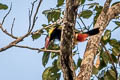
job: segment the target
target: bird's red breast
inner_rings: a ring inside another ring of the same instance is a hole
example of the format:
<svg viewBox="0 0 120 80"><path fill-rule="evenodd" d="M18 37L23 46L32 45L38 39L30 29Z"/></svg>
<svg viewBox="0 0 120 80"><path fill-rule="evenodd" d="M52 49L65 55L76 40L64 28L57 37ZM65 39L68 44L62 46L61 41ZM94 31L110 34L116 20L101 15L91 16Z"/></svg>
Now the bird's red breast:
<svg viewBox="0 0 120 80"><path fill-rule="evenodd" d="M86 40L88 36L88 34L84 34L80 33L75 36L77 36L77 40L78 42L82 42Z"/></svg>

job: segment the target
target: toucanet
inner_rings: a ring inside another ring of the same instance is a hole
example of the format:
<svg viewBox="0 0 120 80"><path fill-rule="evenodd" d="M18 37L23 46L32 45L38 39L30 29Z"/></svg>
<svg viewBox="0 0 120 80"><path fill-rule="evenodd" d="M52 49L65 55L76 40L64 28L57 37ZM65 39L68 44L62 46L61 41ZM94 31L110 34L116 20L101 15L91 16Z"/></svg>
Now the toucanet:
<svg viewBox="0 0 120 80"><path fill-rule="evenodd" d="M47 36L45 40L45 48L49 48L48 47L51 41L56 39L60 40L61 38L61 31L62 27L61 26L59 27L52 27L49 31ZM75 42L76 43L86 41L86 39L90 36L95 35L99 33L99 28L94 28L96 29L93 29L87 32L81 33L76 33L75 31L75 37L74 35L75 40L74 38Z"/></svg>

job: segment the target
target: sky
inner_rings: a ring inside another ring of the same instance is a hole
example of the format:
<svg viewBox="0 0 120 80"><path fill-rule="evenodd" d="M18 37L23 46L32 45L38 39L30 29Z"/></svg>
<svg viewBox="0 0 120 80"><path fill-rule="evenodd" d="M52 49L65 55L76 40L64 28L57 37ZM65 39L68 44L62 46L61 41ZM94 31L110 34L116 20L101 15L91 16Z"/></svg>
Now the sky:
<svg viewBox="0 0 120 80"><path fill-rule="evenodd" d="M45 69L42 64L42 57L43 53L37 53L37 51L33 51L28 49L25 49L17 48L14 47L2 52L0 52L0 80L42 80L42 73L44 70ZM11 12L6 19L4 24L3 26L9 33L10 31L13 19L14 18L15 18L15 22L13 30L13 34L16 36L20 36L24 35L27 31L28 27L28 12L30 8L31 10L31 3L33 0L13 0L0 0L0 4L1 3L7 4L10 8L10 4L12 3L12 10ZM41 24L48 24L48 22L46 18L42 13L42 11L52 8L54 8L57 2L57 0L43 0L43 1L40 7L38 15L38 19L36 23L35 27L33 31L37 30L38 29L42 28ZM26 37L23 42L19 43L20 45L24 45L41 48L44 47L45 38L45 34L38 39L34 41L32 39L30 35L27 39ZM12 41L15 40L4 34L0 29L0 48L1 48L7 45ZM87 40L86 42L80 43L78 45L81 58L82 57L86 46ZM120 29L118 29L112 34L112 38L116 38L119 40L120 40L120 36L118 36ZM3 17L7 12L9 10L0 10L0 22L1 22ZM113 29L115 25L116 24L110 23L108 29ZM45 66L47 67L51 65L52 61L53 60L49 60L48 64ZM100 2L100 0L95 0L98 1L99 1L101 5L103 5L104 1L102 2ZM85 20L85 22L88 26L87 20ZM75 59L77 57L78 59L78 56L77 56L73 58ZM114 0L116 1L118 0ZM81 47L82 45L82 49Z"/></svg>

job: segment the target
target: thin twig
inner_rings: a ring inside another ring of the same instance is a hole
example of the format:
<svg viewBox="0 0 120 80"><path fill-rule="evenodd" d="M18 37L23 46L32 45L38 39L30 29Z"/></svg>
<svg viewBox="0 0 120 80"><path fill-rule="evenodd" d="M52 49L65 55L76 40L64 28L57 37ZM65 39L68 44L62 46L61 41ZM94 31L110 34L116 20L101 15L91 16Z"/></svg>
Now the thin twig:
<svg viewBox="0 0 120 80"><path fill-rule="evenodd" d="M88 30L87 26L85 24L81 18L79 16L80 21L81 21L85 28L86 29Z"/></svg>
<svg viewBox="0 0 120 80"><path fill-rule="evenodd" d="M77 20L77 22L79 26L81 31L83 32L82 28L79 22Z"/></svg>
<svg viewBox="0 0 120 80"><path fill-rule="evenodd" d="M33 23L29 32L30 33L34 27L36 21L36 17L39 10L40 6L42 2L42 0L39 1L41 2L39 2L35 13L33 17Z"/></svg>
<svg viewBox="0 0 120 80"><path fill-rule="evenodd" d="M29 9L29 24L28 33L30 31L31 23L31 14Z"/></svg>
<svg viewBox="0 0 120 80"><path fill-rule="evenodd" d="M34 4L38 1L36 0L35 1L34 0L32 4L31 2L32 6L31 13L30 13L32 17L33 10L34 8Z"/></svg>
<svg viewBox="0 0 120 80"><path fill-rule="evenodd" d="M29 10L29 26L28 33L30 31L31 25L31 20L33 12L34 6L34 4L38 1L36 0L32 3L31 2L32 6L32 8L33 9Z"/></svg>
<svg viewBox="0 0 120 80"><path fill-rule="evenodd" d="M9 14L12 8L12 2L9 10L5 16L4 16L1 24L0 25L1 30L7 35L15 39L19 38L15 36L14 36L6 31L3 27L2 25L4 24L6 18Z"/></svg>
<svg viewBox="0 0 120 80"><path fill-rule="evenodd" d="M3 28L2 24L0 24L0 27L3 32L7 35L15 39L19 38L9 33Z"/></svg>
<svg viewBox="0 0 120 80"><path fill-rule="evenodd" d="M116 68L114 64L114 62L112 58L112 57L109 52L106 48L103 42L101 40L101 44L109 57L111 61L116 74L116 80L117 80L117 76L118 74Z"/></svg>
<svg viewBox="0 0 120 80"><path fill-rule="evenodd" d="M3 17L2 24L2 26L6 18L9 14L12 8L12 2L9 10L7 14Z"/></svg>
<svg viewBox="0 0 120 80"><path fill-rule="evenodd" d="M22 41L23 41L23 39L30 35L31 32L34 27L36 20L36 16L38 12L40 5L42 1L43 0L40 0L40 1L37 7L36 11L34 15L32 27L29 32L28 32L24 35L18 38L15 38L17 39L13 41L6 46L2 48L0 48L0 52L4 51L12 47L18 43ZM1 30L7 34L7 31L2 28L2 24L0 24L0 28L3 29ZM7 35L14 36L10 34L9 34Z"/></svg>
<svg viewBox="0 0 120 80"><path fill-rule="evenodd" d="M51 50L43 49L35 48L27 46L19 45L13 45L16 47L22 48L26 48L32 50L37 50L39 52L52 52L59 53L61 51L59 50Z"/></svg>
<svg viewBox="0 0 120 80"><path fill-rule="evenodd" d="M14 17L11 29L11 35L13 35L13 30L15 19Z"/></svg>

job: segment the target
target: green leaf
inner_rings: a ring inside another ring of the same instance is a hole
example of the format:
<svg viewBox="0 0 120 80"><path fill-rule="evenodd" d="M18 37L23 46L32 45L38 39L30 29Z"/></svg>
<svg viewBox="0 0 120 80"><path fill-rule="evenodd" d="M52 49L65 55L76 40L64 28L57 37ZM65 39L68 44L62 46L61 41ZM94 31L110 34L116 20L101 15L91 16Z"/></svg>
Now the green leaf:
<svg viewBox="0 0 120 80"><path fill-rule="evenodd" d="M116 74L114 70L110 70L109 72L114 79L112 80L116 80Z"/></svg>
<svg viewBox="0 0 120 80"><path fill-rule="evenodd" d="M112 50L114 56L119 56L120 52L120 50L117 48L113 47Z"/></svg>
<svg viewBox="0 0 120 80"><path fill-rule="evenodd" d="M108 64L109 60L109 58L106 52L103 52L101 55L106 65Z"/></svg>
<svg viewBox="0 0 120 80"><path fill-rule="evenodd" d="M61 73L58 73L60 69L58 69L57 64L57 59L55 59L52 64L52 66L47 68L48 69L45 69L42 76L43 80L59 80L60 78Z"/></svg>
<svg viewBox="0 0 120 80"><path fill-rule="evenodd" d="M42 63L44 67L45 67L49 59L50 53L51 52L44 52L42 59Z"/></svg>
<svg viewBox="0 0 120 80"><path fill-rule="evenodd" d="M100 59L100 63L99 70L100 70L105 67L107 66L103 59L103 57L101 61Z"/></svg>
<svg viewBox="0 0 120 80"><path fill-rule="evenodd" d="M55 74L55 75L57 79L58 80L60 80L61 73L59 73Z"/></svg>
<svg viewBox="0 0 120 80"><path fill-rule="evenodd" d="M60 9L55 9L45 10L41 13L43 14L47 17L48 21L48 24L50 22L54 22L58 19L60 18L61 13L61 9L59 8Z"/></svg>
<svg viewBox="0 0 120 80"><path fill-rule="evenodd" d="M48 80L49 79L50 71L51 67L49 67L45 69L42 75L42 80Z"/></svg>
<svg viewBox="0 0 120 80"><path fill-rule="evenodd" d="M114 63L118 63L118 59L116 57L116 55L115 57L112 53L111 56ZM110 63L112 63L111 61Z"/></svg>
<svg viewBox="0 0 120 80"><path fill-rule="evenodd" d="M101 38L101 42L103 42L105 46L108 42L107 40L105 40L107 41L103 40L103 35Z"/></svg>
<svg viewBox="0 0 120 80"><path fill-rule="evenodd" d="M104 77L105 80L116 80L115 76L115 72L112 70L108 70L110 71L107 71Z"/></svg>
<svg viewBox="0 0 120 80"><path fill-rule="evenodd" d="M110 45L119 49L120 47L120 43L116 41L118 40L115 39L111 39L109 42Z"/></svg>
<svg viewBox="0 0 120 80"><path fill-rule="evenodd" d="M83 59L79 58L77 64L77 68L80 67L82 60Z"/></svg>
<svg viewBox="0 0 120 80"><path fill-rule="evenodd" d="M104 34L105 35L101 37L103 38L101 38L102 42L106 45L109 41L111 37L111 31L110 30L106 30Z"/></svg>
<svg viewBox="0 0 120 80"><path fill-rule="evenodd" d="M56 57L57 55L57 53L53 53L52 51L51 56L52 59Z"/></svg>
<svg viewBox="0 0 120 80"><path fill-rule="evenodd" d="M120 21L113 21L116 25L120 26Z"/></svg>
<svg viewBox="0 0 120 80"><path fill-rule="evenodd" d="M106 30L104 34L103 39L104 41L108 41L110 39L111 35L111 31L110 30Z"/></svg>
<svg viewBox="0 0 120 80"><path fill-rule="evenodd" d="M8 9L8 6L4 4L0 3L0 10L4 9L4 10Z"/></svg>
<svg viewBox="0 0 120 80"><path fill-rule="evenodd" d="M83 4L84 4L86 0L80 0L80 3Z"/></svg>
<svg viewBox="0 0 120 80"><path fill-rule="evenodd" d="M43 24L41 25L44 27L48 26L49 25Z"/></svg>
<svg viewBox="0 0 120 80"><path fill-rule="evenodd" d="M57 59L55 59L52 64L53 66L51 69L52 72L56 73L61 69L58 69L57 63Z"/></svg>
<svg viewBox="0 0 120 80"><path fill-rule="evenodd" d="M86 11L82 11L79 15L79 17L87 18L87 19L91 17L93 13L91 10L84 10Z"/></svg>
<svg viewBox="0 0 120 80"><path fill-rule="evenodd" d="M63 5L64 4L64 0L57 0L57 7L59 7Z"/></svg>
<svg viewBox="0 0 120 80"><path fill-rule="evenodd" d="M57 61L57 65L58 69L61 69L60 60L60 56L59 56Z"/></svg>
<svg viewBox="0 0 120 80"><path fill-rule="evenodd" d="M32 34L32 38L33 40L37 39L42 35L40 34Z"/></svg>
<svg viewBox="0 0 120 80"><path fill-rule="evenodd" d="M92 74L97 74L99 71L94 65L93 68Z"/></svg>
<svg viewBox="0 0 120 80"><path fill-rule="evenodd" d="M96 10L98 14L99 13L102 11L103 6L97 5L94 10L95 12Z"/></svg>
<svg viewBox="0 0 120 80"><path fill-rule="evenodd" d="M33 40L37 39L42 35L43 31L44 30L38 31L40 30L33 32L32 34L32 38Z"/></svg>
<svg viewBox="0 0 120 80"><path fill-rule="evenodd" d="M102 10L103 7L101 6L96 6L94 10L95 12L96 10L96 14L94 18L94 26L95 24L97 19Z"/></svg>

